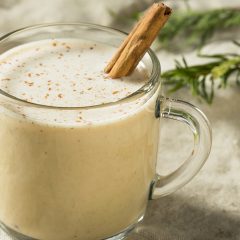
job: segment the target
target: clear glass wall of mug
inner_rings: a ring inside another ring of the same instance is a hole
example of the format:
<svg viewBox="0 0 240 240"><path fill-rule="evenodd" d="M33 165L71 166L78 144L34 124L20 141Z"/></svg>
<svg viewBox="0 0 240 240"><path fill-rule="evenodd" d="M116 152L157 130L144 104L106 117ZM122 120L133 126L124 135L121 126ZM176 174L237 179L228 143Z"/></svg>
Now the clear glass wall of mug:
<svg viewBox="0 0 240 240"><path fill-rule="evenodd" d="M88 240L113 239L123 239L143 217L149 200L158 198L170 194L184 185L199 171L207 158L211 147L211 132L208 121L202 112L192 105L183 101L167 99L160 96L161 89L160 70L160 65L157 58L150 49L141 62L146 66L150 73L149 81L140 89L131 95L119 101L95 106L79 107L59 107L30 103L8 94L1 89L0 96L0 214L1 227L9 233L19 239L63 240L80 239ZM52 24L30 27L15 31L2 37L0 43L0 55L13 48L22 44L49 38L74 38L94 41L117 47L126 35L110 28L89 24L81 23L77 24ZM156 172L156 167L159 133L162 118L167 118L183 122L188 125L193 134L194 148L190 157L174 172L166 176L159 176ZM80 112L92 124L85 124L73 122L73 117ZM119 112L115 111L120 105L128 110L130 106L135 106L131 111Z"/></svg>

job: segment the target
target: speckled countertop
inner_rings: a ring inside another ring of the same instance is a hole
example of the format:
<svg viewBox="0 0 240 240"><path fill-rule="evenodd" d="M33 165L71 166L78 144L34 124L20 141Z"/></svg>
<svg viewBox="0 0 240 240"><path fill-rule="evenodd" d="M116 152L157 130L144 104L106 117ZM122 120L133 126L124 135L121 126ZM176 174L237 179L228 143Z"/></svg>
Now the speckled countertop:
<svg viewBox="0 0 240 240"><path fill-rule="evenodd" d="M187 92L183 91L174 96L193 103L200 107L207 115L212 125L213 133L213 144L210 157L198 175L187 185L172 195L150 202L145 220L128 239L131 240L153 239L164 240L240 240L240 91L232 86L225 90L219 90L211 106L201 103L191 97ZM0 33L4 33L19 27L35 23L55 21L77 21L82 20L104 24L113 25L113 21L106 10L114 6L114 10L126 13L132 7L140 9L151 1L138 1L130 0L125 2L125 7L121 4L111 0L106 0L99 4L96 13L96 0L88 0L88 4L82 0L44 0L40 1L24 0L1 0L0 5L1 22L0 27ZM188 129L180 123L164 120L162 126L160 155L158 167L160 172L165 172L176 167L191 152L191 135ZM208 2L211 7L221 7L224 3L235 7L239 0L223 1L211 1L201 0L192 4L206 8ZM163 70L171 67L174 59L178 56L163 52L158 54ZM209 48L217 51L229 49L229 44L222 42L217 42ZM10 239L4 233L0 231L0 240ZM186 57L193 62L197 61L190 52ZM41 1L41 6L47 4L47 8L42 8L37 6ZM105 18L101 17L105 14Z"/></svg>

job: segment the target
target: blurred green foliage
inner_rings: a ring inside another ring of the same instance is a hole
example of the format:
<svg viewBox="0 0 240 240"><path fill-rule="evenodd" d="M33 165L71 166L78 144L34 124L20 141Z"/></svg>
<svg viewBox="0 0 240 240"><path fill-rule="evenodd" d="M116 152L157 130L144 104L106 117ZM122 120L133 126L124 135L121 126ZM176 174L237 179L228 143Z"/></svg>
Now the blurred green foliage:
<svg viewBox="0 0 240 240"><path fill-rule="evenodd" d="M212 103L214 95L214 85L218 79L218 88L225 88L232 76L233 78L234 76L237 86L240 86L240 55L232 53L233 54L223 54L207 55L203 55L199 54L199 57L205 58L209 58L213 61L204 64L196 65L189 66L185 58L182 59L182 62L176 61L176 65L175 69L164 72L162 75L165 84L169 86L169 93L174 92L184 87L191 89L192 94L199 97L208 103ZM234 40L234 44L240 47L240 44Z"/></svg>

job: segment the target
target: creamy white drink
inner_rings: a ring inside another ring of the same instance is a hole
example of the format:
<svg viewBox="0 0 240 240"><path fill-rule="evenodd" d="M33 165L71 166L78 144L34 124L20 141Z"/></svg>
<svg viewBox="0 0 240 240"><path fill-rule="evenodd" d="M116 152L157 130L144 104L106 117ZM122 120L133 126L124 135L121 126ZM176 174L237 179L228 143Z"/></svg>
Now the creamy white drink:
<svg viewBox="0 0 240 240"><path fill-rule="evenodd" d="M85 40L71 39L51 39L33 42L16 47L0 55L0 82L1 90L12 96L33 104L26 104L17 99L4 103L8 97L1 95L0 132L0 221L9 227L22 234L41 240L65 240L78 239L91 240L104 239L122 231L127 227L136 222L144 213L148 197L150 184L154 177L156 156L157 152L159 120L155 118L155 107L157 92L152 96L146 94L136 99L130 98L115 104L110 104L131 95L147 83L150 74L145 64L141 61L131 76L119 79L110 79L103 72L104 67L115 51L114 47ZM40 105L51 106L49 108Z"/></svg>

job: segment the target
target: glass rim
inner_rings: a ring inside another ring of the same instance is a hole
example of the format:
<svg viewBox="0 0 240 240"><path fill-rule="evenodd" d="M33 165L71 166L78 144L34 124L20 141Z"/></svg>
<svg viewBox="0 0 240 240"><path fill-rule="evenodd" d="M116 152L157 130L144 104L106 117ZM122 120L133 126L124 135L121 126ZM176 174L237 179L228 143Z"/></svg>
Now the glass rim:
<svg viewBox="0 0 240 240"><path fill-rule="evenodd" d="M9 98L22 105L36 108L40 108L60 110L79 110L106 107L124 103L124 102L133 100L146 94L155 89L154 93L158 87L158 81L160 85L160 76L161 70L160 63L158 59L153 50L149 48L146 53L150 57L152 66L152 70L147 82L140 88L131 94L125 97L118 100L94 105L69 107L64 106L54 106L36 103L29 102L20 98L14 96L6 92L0 88L0 95ZM66 23L59 22L55 23L51 23L37 24L24 27L7 33L0 37L0 45L4 41L9 37L28 31L34 30L42 28L62 26L75 26L90 27L112 33L124 36L126 37L129 34L116 28L101 25L84 22L74 22Z"/></svg>

